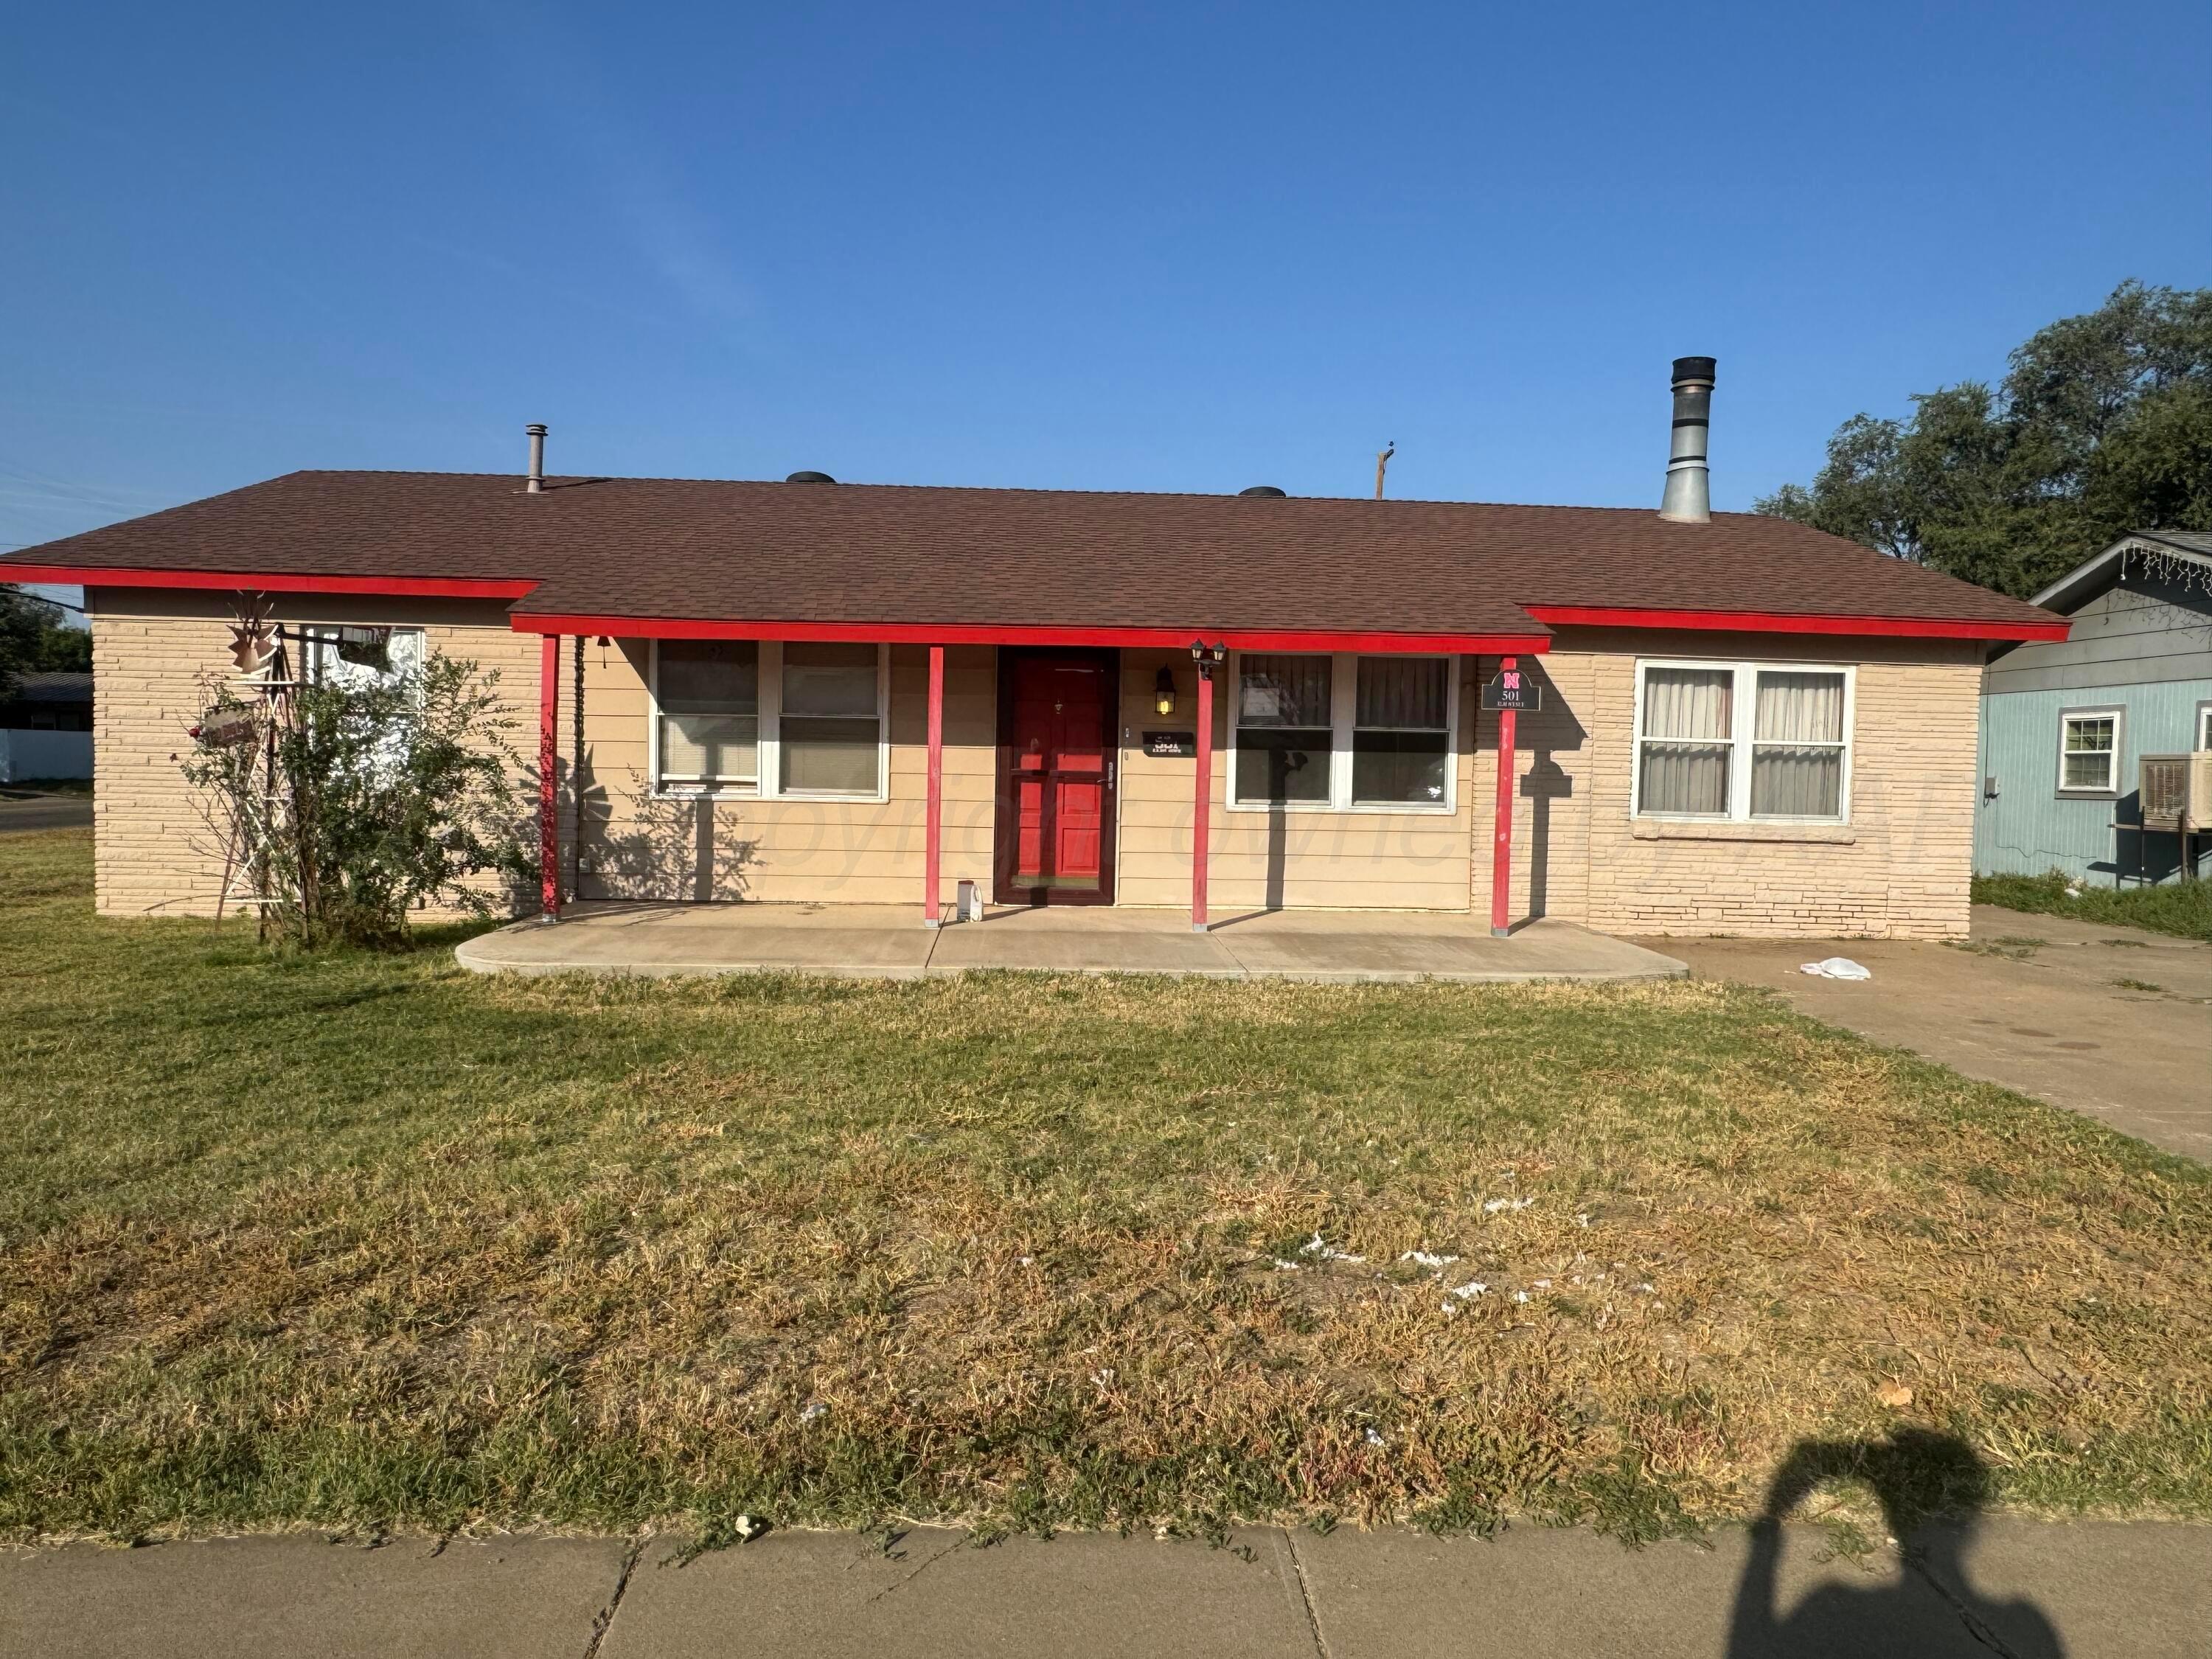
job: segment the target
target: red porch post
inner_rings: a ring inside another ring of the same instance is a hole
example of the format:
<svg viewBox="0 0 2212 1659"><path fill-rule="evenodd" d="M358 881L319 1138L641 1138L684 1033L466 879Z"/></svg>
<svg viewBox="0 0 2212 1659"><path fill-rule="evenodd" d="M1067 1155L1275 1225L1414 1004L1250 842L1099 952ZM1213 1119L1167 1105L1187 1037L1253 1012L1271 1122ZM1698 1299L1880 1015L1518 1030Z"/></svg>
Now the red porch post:
<svg viewBox="0 0 2212 1659"><path fill-rule="evenodd" d="M1200 647L1193 647L1197 662L1194 853L1192 886L1192 930L1207 932L1207 887L1212 746L1213 670Z"/></svg>
<svg viewBox="0 0 2212 1659"><path fill-rule="evenodd" d="M541 864L542 908L545 920L558 921L561 905L561 886L558 865L557 776L557 724L559 639L555 634L541 635L540 708L539 713L539 827Z"/></svg>
<svg viewBox="0 0 2212 1659"><path fill-rule="evenodd" d="M945 652L941 644L930 646L928 661L927 798L925 832L925 927L934 928L940 925L940 875L943 781L942 749Z"/></svg>
<svg viewBox="0 0 2212 1659"><path fill-rule="evenodd" d="M1516 712L1509 708L1499 712L1497 756L1497 779L1493 858L1491 932L1494 938L1509 936L1511 839L1515 769ZM1518 664L1516 656L1504 656L1500 661L1500 675L1511 674Z"/></svg>

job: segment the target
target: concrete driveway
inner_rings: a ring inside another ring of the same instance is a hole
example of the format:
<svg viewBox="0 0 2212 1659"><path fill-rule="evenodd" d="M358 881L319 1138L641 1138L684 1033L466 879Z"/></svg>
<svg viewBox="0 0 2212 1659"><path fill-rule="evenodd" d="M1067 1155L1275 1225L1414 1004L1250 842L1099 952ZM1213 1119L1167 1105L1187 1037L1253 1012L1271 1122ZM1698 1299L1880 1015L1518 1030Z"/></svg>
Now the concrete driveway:
<svg viewBox="0 0 2212 1659"><path fill-rule="evenodd" d="M1899 942L1660 939L1646 942L1688 962L1694 975L1778 988L1800 1011L1886 1044L1910 1049L1971 1075L2088 1115L2167 1150L2212 1160L2212 945L2123 927L1976 906L1969 940L1957 945ZM1847 956L1873 970L1870 981L1838 981L1803 975L1800 964L1832 955Z"/></svg>

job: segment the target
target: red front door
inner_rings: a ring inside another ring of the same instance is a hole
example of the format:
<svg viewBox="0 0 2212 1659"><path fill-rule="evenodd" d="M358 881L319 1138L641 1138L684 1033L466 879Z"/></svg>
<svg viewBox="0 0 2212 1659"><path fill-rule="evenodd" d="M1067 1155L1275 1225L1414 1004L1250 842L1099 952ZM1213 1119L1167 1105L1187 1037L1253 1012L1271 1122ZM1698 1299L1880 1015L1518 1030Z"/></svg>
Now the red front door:
<svg viewBox="0 0 2212 1659"><path fill-rule="evenodd" d="M1007 650L1001 653L996 896L1000 903L1110 903L1112 897L1113 789L1116 746L1117 659L1111 652Z"/></svg>

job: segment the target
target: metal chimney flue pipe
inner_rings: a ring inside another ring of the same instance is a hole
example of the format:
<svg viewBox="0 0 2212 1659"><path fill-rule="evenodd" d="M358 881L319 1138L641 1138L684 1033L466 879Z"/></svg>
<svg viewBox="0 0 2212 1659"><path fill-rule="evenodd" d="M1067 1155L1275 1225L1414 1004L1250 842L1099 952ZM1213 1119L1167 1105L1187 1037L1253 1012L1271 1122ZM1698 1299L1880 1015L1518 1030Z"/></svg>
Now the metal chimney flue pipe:
<svg viewBox="0 0 2212 1659"><path fill-rule="evenodd" d="M1716 359L1710 357L1684 357L1673 361L1673 414L1670 455L1659 517L1675 522L1707 523L1711 517L1708 445L1711 395L1715 382Z"/></svg>
<svg viewBox="0 0 2212 1659"><path fill-rule="evenodd" d="M542 493L544 487L544 447L548 428L544 423L531 423L525 428L529 442L528 471L526 486L526 493Z"/></svg>

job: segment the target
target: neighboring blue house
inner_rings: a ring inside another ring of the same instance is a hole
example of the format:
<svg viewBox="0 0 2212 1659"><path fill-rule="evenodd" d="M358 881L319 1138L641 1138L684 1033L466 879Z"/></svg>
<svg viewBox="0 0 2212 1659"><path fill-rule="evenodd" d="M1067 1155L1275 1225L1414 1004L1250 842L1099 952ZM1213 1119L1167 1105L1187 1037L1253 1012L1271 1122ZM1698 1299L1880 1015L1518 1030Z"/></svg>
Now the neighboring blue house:
<svg viewBox="0 0 2212 1659"><path fill-rule="evenodd" d="M2072 617L2073 631L2066 641L1997 647L1984 673L1981 718L1982 798L1977 823L1975 868L1978 873L2039 873L2054 869L2117 885L2172 879L2181 872L2179 836L2139 827L2138 757L2212 748L2212 533L2162 531L2127 536L2035 597L2034 603ZM2191 847L2200 873L2208 838L2197 836Z"/></svg>

